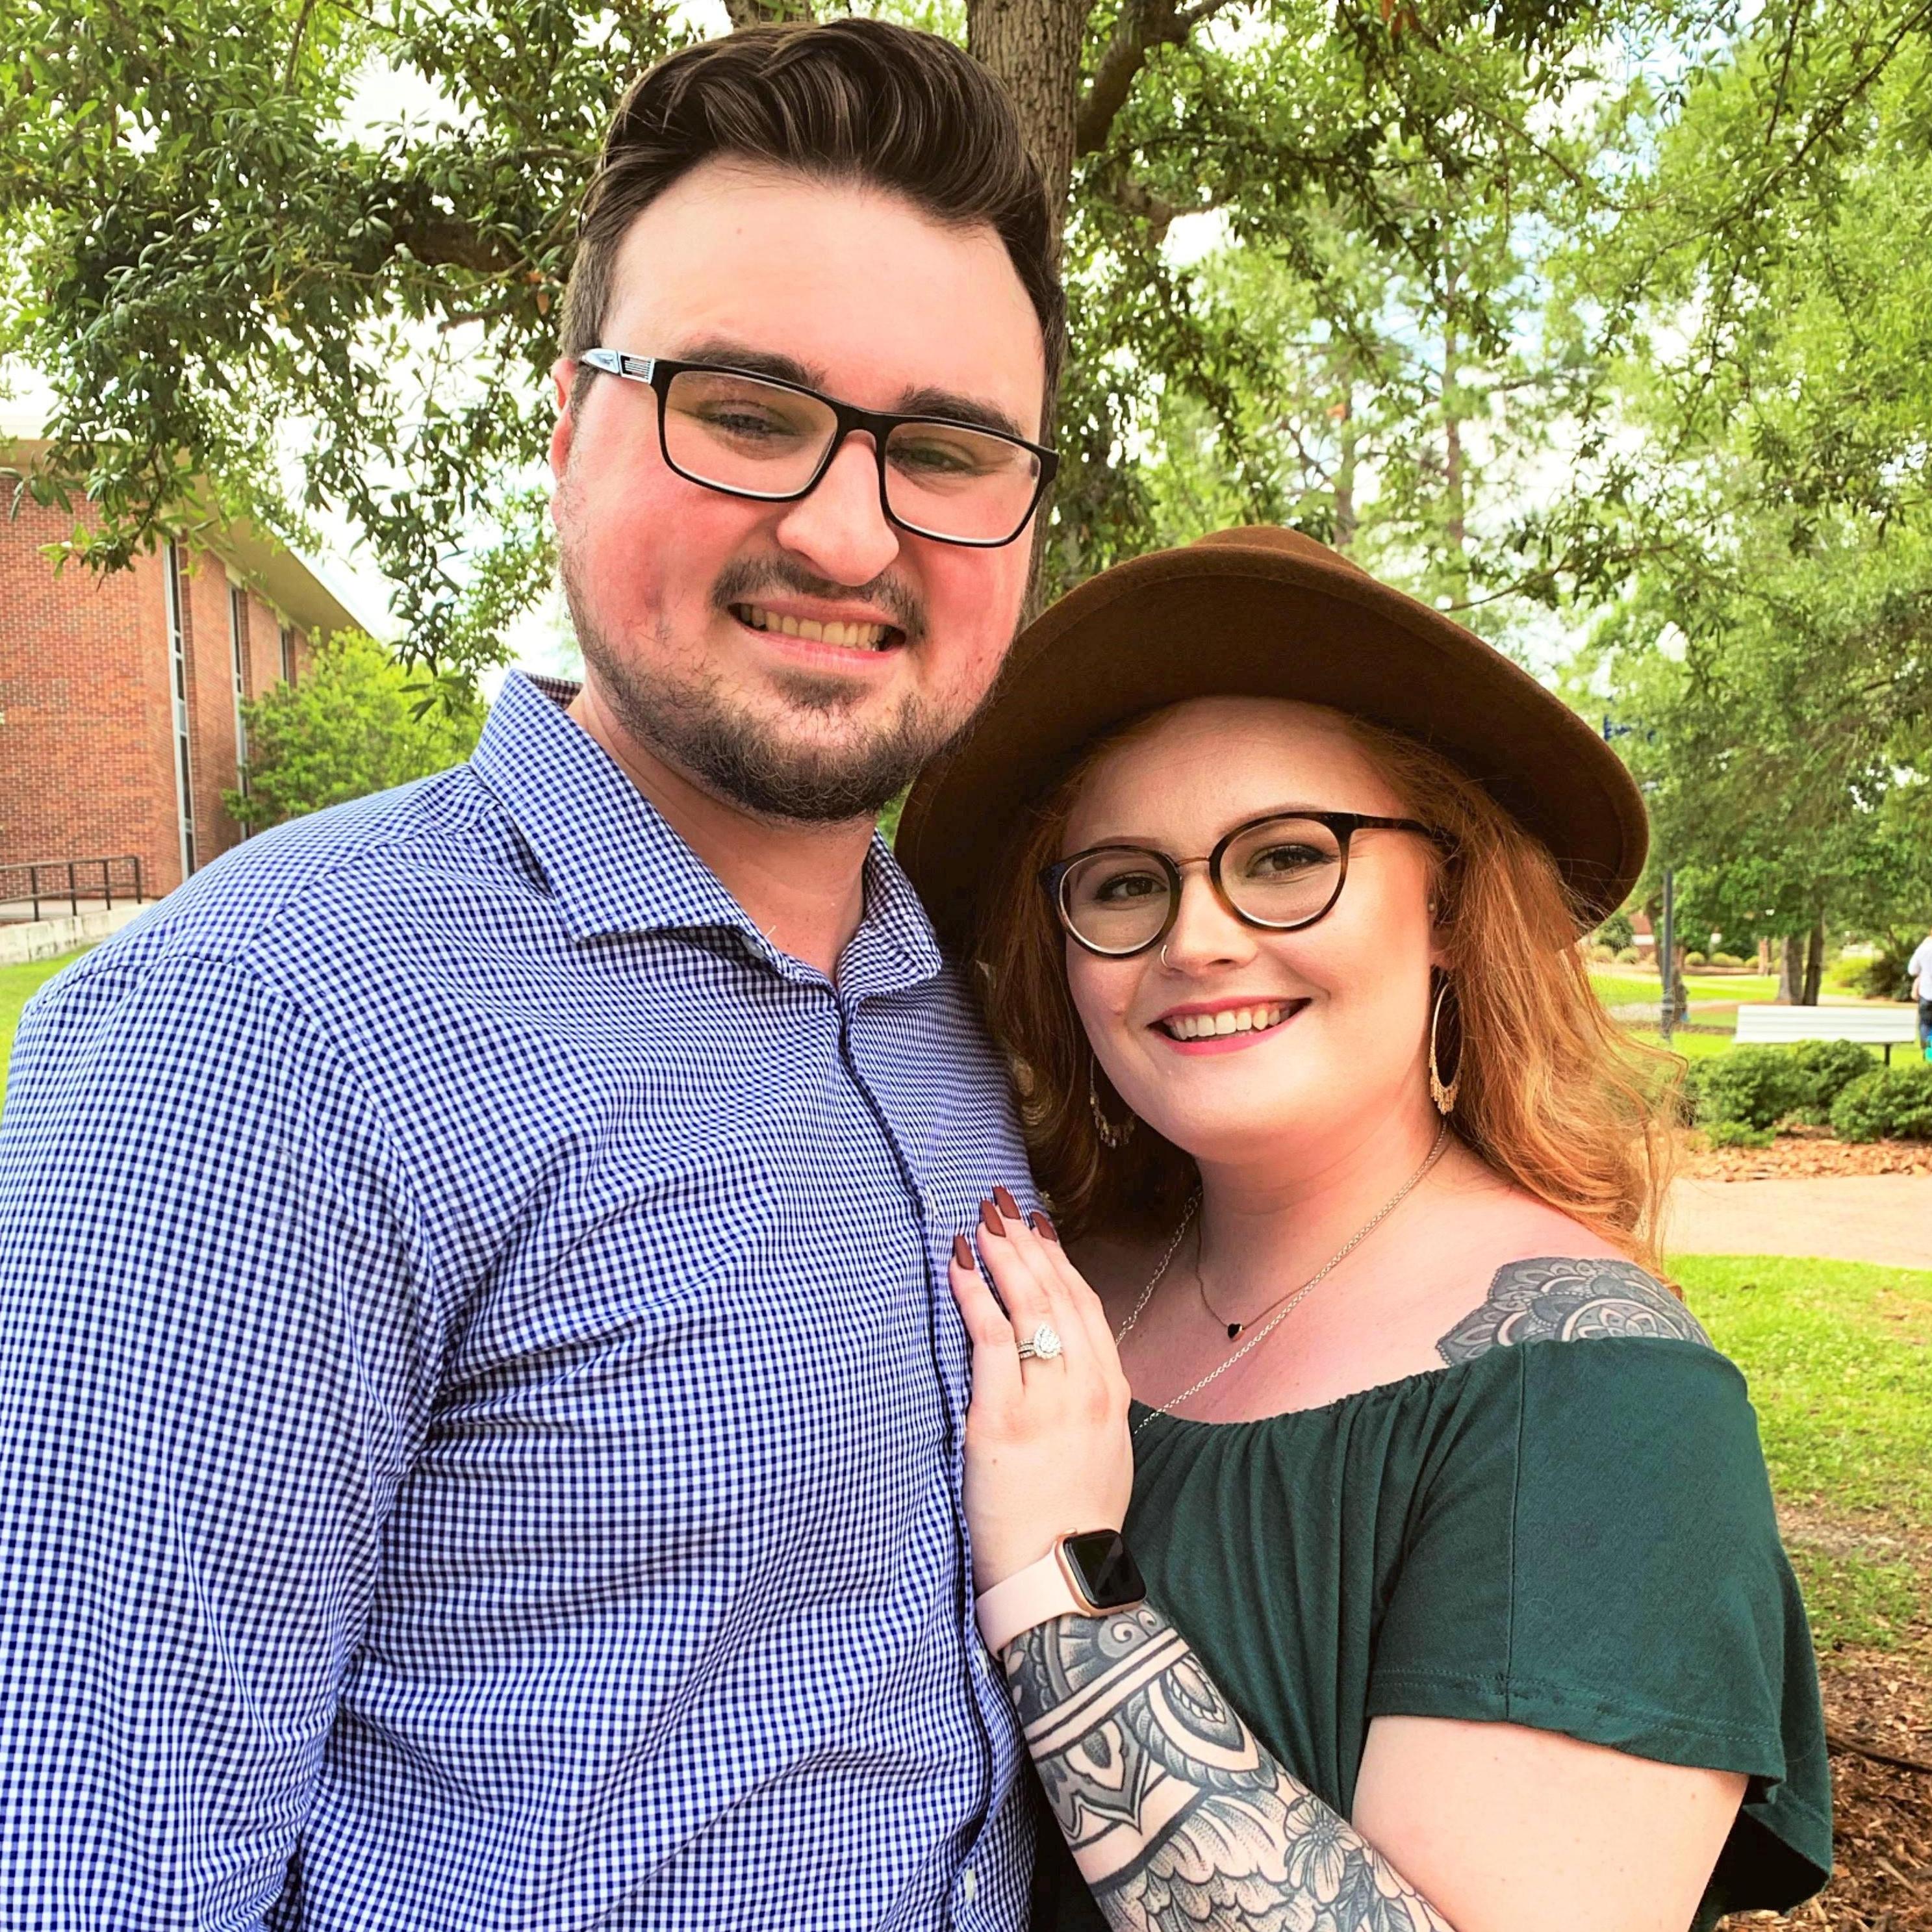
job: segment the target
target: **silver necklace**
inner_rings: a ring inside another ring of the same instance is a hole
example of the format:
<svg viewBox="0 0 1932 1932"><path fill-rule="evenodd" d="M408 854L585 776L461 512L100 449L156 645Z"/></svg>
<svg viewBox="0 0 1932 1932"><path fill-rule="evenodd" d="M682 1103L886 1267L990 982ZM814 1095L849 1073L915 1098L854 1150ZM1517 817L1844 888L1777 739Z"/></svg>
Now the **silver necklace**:
<svg viewBox="0 0 1932 1932"><path fill-rule="evenodd" d="M1192 1397L1261 1345L1295 1310L1307 1294L1400 1204L1430 1172L1445 1150L1449 1125L1444 1118L1426 1159L1397 1192L1313 1275L1284 1298L1276 1310L1252 1332L1252 1335L1215 1368L1161 1406L1150 1408L1132 1432L1136 1436L1156 1417L1166 1415ZM1154 1274L1128 1318L1114 1336L1117 1347L1132 1328L1168 1266L1199 1202L1198 1191L1190 1199L1181 1222Z"/></svg>
<svg viewBox="0 0 1932 1932"><path fill-rule="evenodd" d="M1198 1187L1189 1197L1180 1222L1159 1262L1124 1322L1114 1334L1117 1348L1135 1327L1154 1291L1165 1274L1199 1205L1202 1197Z"/></svg>

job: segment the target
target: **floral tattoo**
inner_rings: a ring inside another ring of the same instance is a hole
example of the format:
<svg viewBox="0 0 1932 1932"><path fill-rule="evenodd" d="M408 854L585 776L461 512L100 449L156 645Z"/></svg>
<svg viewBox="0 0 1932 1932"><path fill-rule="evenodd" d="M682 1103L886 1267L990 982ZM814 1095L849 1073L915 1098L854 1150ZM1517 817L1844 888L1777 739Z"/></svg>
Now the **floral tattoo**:
<svg viewBox="0 0 1932 1932"><path fill-rule="evenodd" d="M1062 1618L1028 1631L1006 1652L1008 1682L1054 1815L1109 1923L1120 1932L1452 1932L1444 1920L1351 1826L1272 1759L1216 1686L1190 1646L1156 1610L1144 1605L1106 1618Z"/></svg>

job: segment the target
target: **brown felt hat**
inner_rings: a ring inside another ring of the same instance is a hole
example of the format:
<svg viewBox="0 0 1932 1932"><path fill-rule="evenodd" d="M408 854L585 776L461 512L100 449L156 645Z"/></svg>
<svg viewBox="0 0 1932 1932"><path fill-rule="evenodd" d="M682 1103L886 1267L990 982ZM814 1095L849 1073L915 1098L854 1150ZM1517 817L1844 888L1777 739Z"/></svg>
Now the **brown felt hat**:
<svg viewBox="0 0 1932 1932"><path fill-rule="evenodd" d="M963 743L923 773L906 802L895 848L949 947L968 946L991 871L1038 803L1088 746L1138 717L1190 698L1214 695L1265 695L1325 706L1415 739L1466 772L1550 850L1577 906L1580 929L1588 931L1619 906L1641 873L1648 840L1645 808L1628 770L1589 724L1508 657L1438 611L1376 580L1337 553L1297 532L1267 526L1231 530L1121 564L1085 582L1046 611L1017 640L992 701Z"/></svg>

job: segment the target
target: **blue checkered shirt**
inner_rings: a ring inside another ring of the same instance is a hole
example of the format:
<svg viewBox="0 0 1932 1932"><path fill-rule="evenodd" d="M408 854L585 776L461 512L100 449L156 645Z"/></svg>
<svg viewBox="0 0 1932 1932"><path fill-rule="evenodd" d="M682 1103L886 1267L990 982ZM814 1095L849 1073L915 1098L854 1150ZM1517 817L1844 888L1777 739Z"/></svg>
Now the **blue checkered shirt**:
<svg viewBox="0 0 1932 1932"><path fill-rule="evenodd" d="M866 861L865 915L832 981L773 947L589 736L526 680L510 681L468 766L250 841L52 983L25 1016L0 1129L0 1924L49 1928L550 1932L550 1928L1018 1928L1034 1844L1013 1712L974 1630L959 1484L968 1352L944 1281L949 1242L993 1184L1025 1176L1001 1071L883 842Z"/></svg>

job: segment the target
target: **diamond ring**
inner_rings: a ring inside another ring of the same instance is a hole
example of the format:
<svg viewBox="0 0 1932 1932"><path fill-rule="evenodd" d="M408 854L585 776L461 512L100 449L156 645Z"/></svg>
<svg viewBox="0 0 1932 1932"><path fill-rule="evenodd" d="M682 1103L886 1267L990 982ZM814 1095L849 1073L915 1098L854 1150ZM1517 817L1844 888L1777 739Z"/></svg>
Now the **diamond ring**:
<svg viewBox="0 0 1932 1932"><path fill-rule="evenodd" d="M1041 1322L1030 1336L1019 1343L1017 1352L1019 1360L1039 1359L1049 1360L1059 1358L1063 1353L1064 1343L1058 1331L1048 1323Z"/></svg>

